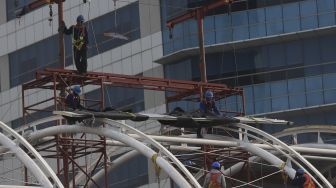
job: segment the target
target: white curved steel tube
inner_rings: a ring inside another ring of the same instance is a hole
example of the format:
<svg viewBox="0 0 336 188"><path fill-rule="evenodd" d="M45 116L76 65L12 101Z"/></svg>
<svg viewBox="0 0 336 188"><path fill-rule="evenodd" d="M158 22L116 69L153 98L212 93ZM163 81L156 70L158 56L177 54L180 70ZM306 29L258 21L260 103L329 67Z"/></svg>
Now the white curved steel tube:
<svg viewBox="0 0 336 188"><path fill-rule="evenodd" d="M158 149L169 158L169 159L173 161L176 166L182 171L195 187L202 187L195 178L185 167L176 157L163 146L152 138L148 136L142 132L124 123L119 122L104 118L104 119L97 118L96 121L101 121L101 122L113 125L117 125L118 126L129 130L133 132L134 133L139 135L145 139L152 145Z"/></svg>
<svg viewBox="0 0 336 188"><path fill-rule="evenodd" d="M22 125L19 129L15 129L16 133L17 132L23 131L24 133L24 130L28 128L32 128L33 126L34 130L36 130L36 126L40 124L46 123L52 121L59 120L63 119L63 117L58 115L54 115L56 116L52 116L40 119L25 125Z"/></svg>
<svg viewBox="0 0 336 188"><path fill-rule="evenodd" d="M51 183L48 179L48 178L42 171L34 161L17 145L11 140L3 134L1 132L0 135L0 143L11 151L16 154L16 155L20 160L32 173L43 186L43 187L47 187L51 188L53 187Z"/></svg>
<svg viewBox="0 0 336 188"><path fill-rule="evenodd" d="M188 138L180 137L175 137L163 136L151 135L149 136L157 141L164 142L178 143L197 144L203 144L221 146L229 147L233 147L238 146L238 142L236 141L215 140L207 139ZM299 152L311 153L320 154L336 155L336 150L331 150L331 148L327 148L323 149L326 144L321 144L316 146L321 147L319 148L311 148L303 147L300 145L292 146L288 146L295 150ZM265 144L261 144L251 143L263 149L268 149L266 150L272 149L276 148L281 149L281 147L276 145L272 148L271 146ZM142 138L137 135L133 134L130 134L130 136L137 139L141 139Z"/></svg>
<svg viewBox="0 0 336 188"><path fill-rule="evenodd" d="M63 188L63 185L56 175L54 171L52 169L39 153L35 150L33 146L28 143L27 140L20 135L12 129L2 122L0 120L0 127L5 131L9 133L17 139L33 156L37 159L40 164L41 162L42 170L49 176L47 177L51 177L54 182L59 188Z"/></svg>
<svg viewBox="0 0 336 188"><path fill-rule="evenodd" d="M77 184L84 183L86 183L82 181L86 181L86 175L81 171L79 171L77 175L76 173L75 180L75 181ZM92 162L91 163L87 165L87 173L93 172L92 171L99 160L98 158ZM106 153L109 158L113 152L117 150L117 148L121 148L119 147L114 147L114 149L108 149L106 152ZM73 188L73 180L71 180L68 187ZM114 141L112 142L116 142L120 143L120 146L126 146L125 144L118 141ZM112 141L110 140L106 141L106 144L109 145L108 142L108 141ZM90 185L91 181L89 181L88 183L88 187ZM99 172L101 171L104 172L104 169L101 169ZM111 166L108 166L108 170L110 167ZM92 178L93 180L93 177Z"/></svg>
<svg viewBox="0 0 336 188"><path fill-rule="evenodd" d="M244 147L246 151L248 151L255 154L256 155L267 161L271 164L276 165L279 169L281 166L284 162L280 159L274 155L262 149L257 147L252 144L245 142L240 142L241 147ZM284 166L284 170L288 176L292 179L294 179L296 171L293 169L287 166Z"/></svg>
<svg viewBox="0 0 336 188"><path fill-rule="evenodd" d="M29 140L34 140L48 136L64 133L87 133L99 135L103 136L120 141L133 148L137 150L148 158L152 158L153 155L158 154L145 145L135 139L121 133L112 130L107 128L94 128L77 125L66 126L66 125L57 126L51 127L41 130L34 132L29 136ZM172 167L170 163L161 157L159 155L156 159L156 163L181 187L186 188L192 187L179 173L174 167Z"/></svg>
<svg viewBox="0 0 336 188"><path fill-rule="evenodd" d="M272 142L273 143L269 143L263 139L260 138L254 135L247 133L247 130L249 129L244 129L245 131L243 132L241 128L237 131L240 132L240 133L260 141L263 142L268 145L276 149L276 151L290 159L291 159L291 161L298 165L300 167L304 169L305 168L292 157L297 157L294 155L295 156L291 156L291 154L289 154L283 151L284 150L288 152L290 152L287 149L280 146L276 147L274 147L273 142L275 141L271 140ZM306 171L311 177L316 184L320 187L322 187L322 185L307 171ZM298 155L302 157L300 154ZM266 139L270 140L269 138ZM264 137L266 138L265 135ZM228 130L230 130L229 128ZM251 131L250 129L249 131ZM289 147L288 145L287 147Z"/></svg>
<svg viewBox="0 0 336 188"><path fill-rule="evenodd" d="M319 177L320 180L329 188L333 188L333 187L330 183L315 167L297 152L286 144L281 141L275 137L265 132L251 126L244 124L238 123L236 124L232 124L234 125L241 128L245 129L263 136L264 137L274 142L286 150L289 151L302 162Z"/></svg>
<svg viewBox="0 0 336 188"><path fill-rule="evenodd" d="M108 168L108 173L109 173L114 169L125 162L135 157L140 154L137 150L132 150L112 161L112 166L111 164ZM104 175L104 169L101 169L100 171L95 174L92 178L92 179L96 181L96 182L101 180L101 179ZM94 185L91 180L88 184L88 188L89 187L95 186Z"/></svg>

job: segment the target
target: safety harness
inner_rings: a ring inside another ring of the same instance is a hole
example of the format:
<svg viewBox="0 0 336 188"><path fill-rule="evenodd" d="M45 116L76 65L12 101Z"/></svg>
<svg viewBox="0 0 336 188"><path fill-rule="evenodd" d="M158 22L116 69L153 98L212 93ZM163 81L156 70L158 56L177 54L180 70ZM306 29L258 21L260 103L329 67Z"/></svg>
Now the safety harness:
<svg viewBox="0 0 336 188"><path fill-rule="evenodd" d="M302 187L307 188L315 188L315 185L312 179L309 175L305 173L304 175L305 179L304 186Z"/></svg>
<svg viewBox="0 0 336 188"><path fill-rule="evenodd" d="M74 26L73 29L72 36L72 40L73 46L74 46L77 51L78 49L78 51L82 49L82 48L85 43L85 38L84 40L85 34L84 30L85 29L81 28L78 27L79 35L78 39L76 40L74 36L75 36L75 32L74 31L76 30L74 30L76 26Z"/></svg>
<svg viewBox="0 0 336 188"><path fill-rule="evenodd" d="M210 182L208 188L221 188L220 182L216 181L219 179L217 178L221 176L221 173L211 173Z"/></svg>

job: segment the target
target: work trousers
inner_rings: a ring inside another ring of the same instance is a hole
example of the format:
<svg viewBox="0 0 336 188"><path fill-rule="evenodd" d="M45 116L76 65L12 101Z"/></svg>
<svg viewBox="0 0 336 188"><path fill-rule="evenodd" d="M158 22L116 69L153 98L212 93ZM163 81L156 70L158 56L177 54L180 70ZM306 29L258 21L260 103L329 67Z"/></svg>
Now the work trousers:
<svg viewBox="0 0 336 188"><path fill-rule="evenodd" d="M74 50L74 59L76 68L79 74L83 74L87 72L87 47L84 46L84 47L79 50L78 51L75 47L73 50Z"/></svg>

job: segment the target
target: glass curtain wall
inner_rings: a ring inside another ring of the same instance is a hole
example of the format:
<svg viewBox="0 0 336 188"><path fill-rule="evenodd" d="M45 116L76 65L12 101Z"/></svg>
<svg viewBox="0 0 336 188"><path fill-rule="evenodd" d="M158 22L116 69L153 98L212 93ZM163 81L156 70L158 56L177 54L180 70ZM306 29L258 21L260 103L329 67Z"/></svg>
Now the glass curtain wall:
<svg viewBox="0 0 336 188"><path fill-rule="evenodd" d="M288 33L314 29L326 27L335 25L335 0L307 0L301 1L287 0L289 1L277 0L253 1L249 0L246 5L235 8L233 3L231 9L231 13L215 11L204 19L205 45L251 39ZM197 31L197 24L195 20L189 20L176 25L171 33L165 25L166 21L177 15L189 10L188 6L192 1L183 1L173 2L166 0L162 0L162 25L164 49L164 55L183 49L198 46ZM172 38L168 37L172 33Z"/></svg>
<svg viewBox="0 0 336 188"><path fill-rule="evenodd" d="M247 114L256 114L286 110L335 103L336 86L334 84L336 80L336 35L331 34L325 36L309 38L248 48L238 49L212 54L206 54L208 79L212 82L223 83L231 87L238 86L242 86L245 92L246 110ZM165 78L191 80L200 80L198 64L198 57L195 56L172 64L165 65ZM240 102L234 96L224 101L220 101L219 104L222 108L235 110ZM185 108L192 110L195 106L185 103L175 103L174 106L181 105Z"/></svg>

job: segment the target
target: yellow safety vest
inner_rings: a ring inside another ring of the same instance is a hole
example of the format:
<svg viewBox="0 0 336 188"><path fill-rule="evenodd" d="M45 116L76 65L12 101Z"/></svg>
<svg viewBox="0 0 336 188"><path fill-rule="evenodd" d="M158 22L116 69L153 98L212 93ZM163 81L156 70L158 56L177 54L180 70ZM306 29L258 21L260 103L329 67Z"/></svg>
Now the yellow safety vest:
<svg viewBox="0 0 336 188"><path fill-rule="evenodd" d="M81 50L85 42L84 39L84 32L81 32L79 38L76 40L74 37L74 28L76 27L73 27L72 37L72 41L73 45L77 50Z"/></svg>

